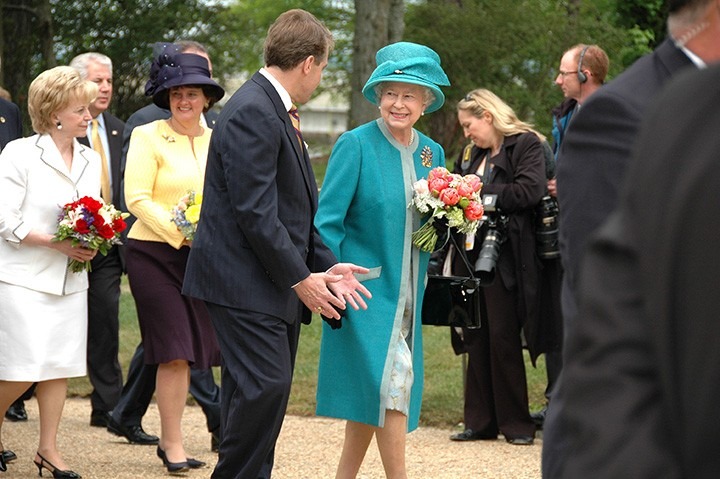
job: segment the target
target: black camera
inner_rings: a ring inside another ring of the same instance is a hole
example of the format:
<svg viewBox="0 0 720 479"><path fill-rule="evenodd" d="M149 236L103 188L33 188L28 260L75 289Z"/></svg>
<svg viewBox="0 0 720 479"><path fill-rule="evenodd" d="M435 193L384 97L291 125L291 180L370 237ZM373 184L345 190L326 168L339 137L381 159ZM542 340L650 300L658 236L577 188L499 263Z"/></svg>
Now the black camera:
<svg viewBox="0 0 720 479"><path fill-rule="evenodd" d="M553 259L559 257L558 220L558 204L556 199L550 196L544 196L538 205L536 215L536 249L539 257L543 259Z"/></svg>
<svg viewBox="0 0 720 479"><path fill-rule="evenodd" d="M487 285L493 283L498 258L500 253L500 248L506 239L506 226L508 218L500 213L495 206L497 199L497 195L483 195L483 204L486 214L483 218L484 226L487 229L480 250L479 255L475 263L475 275L479 278L482 285Z"/></svg>

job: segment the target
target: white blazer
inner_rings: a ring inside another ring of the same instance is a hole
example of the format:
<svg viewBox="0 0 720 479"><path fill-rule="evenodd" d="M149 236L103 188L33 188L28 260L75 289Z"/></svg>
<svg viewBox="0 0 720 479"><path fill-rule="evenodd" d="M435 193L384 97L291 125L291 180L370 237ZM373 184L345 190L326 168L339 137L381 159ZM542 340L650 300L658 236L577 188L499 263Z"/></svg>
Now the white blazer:
<svg viewBox="0 0 720 479"><path fill-rule="evenodd" d="M71 273L67 268L68 257L48 247L26 245L21 242L31 230L51 234L55 233L62 205L84 196L99 198L101 170L99 154L75 140L71 171L67 168L56 145L50 136L46 134L19 139L8 143L0 155L0 281L52 294L63 295L85 290L88 286L87 273Z"/></svg>

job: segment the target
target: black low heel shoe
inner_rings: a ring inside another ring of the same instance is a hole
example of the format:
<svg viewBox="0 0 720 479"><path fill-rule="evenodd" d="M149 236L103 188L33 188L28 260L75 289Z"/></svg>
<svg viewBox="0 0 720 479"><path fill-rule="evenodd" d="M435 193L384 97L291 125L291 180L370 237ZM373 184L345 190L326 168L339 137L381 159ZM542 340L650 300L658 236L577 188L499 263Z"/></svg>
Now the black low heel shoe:
<svg viewBox="0 0 720 479"><path fill-rule="evenodd" d="M182 462L173 463L168 461L167 457L164 450L157 446L156 453L158 457L162 460L169 474L174 475L181 474L187 472L191 468L198 468L203 466L206 464L199 461L192 459L186 459L186 461ZM193 464L200 464L198 465L190 465L190 461L193 461Z"/></svg>
<svg viewBox="0 0 720 479"><path fill-rule="evenodd" d="M52 475L54 479L80 479L82 476L75 472L70 470L60 470L47 460L41 455L37 451L36 455L40 458L40 461L33 460L34 464L38 467L38 475L42 478L42 469L44 468L48 470Z"/></svg>

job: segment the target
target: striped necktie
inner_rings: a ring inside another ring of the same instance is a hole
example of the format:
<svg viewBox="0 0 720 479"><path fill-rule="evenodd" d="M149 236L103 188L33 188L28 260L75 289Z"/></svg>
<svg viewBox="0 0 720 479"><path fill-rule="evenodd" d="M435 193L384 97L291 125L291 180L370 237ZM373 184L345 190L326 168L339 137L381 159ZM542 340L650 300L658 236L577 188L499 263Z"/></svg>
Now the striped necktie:
<svg viewBox="0 0 720 479"><path fill-rule="evenodd" d="M101 196L106 203L111 203L112 197L109 176L107 159L99 133L99 125L97 119L93 119L91 132L92 148L99 153L101 160Z"/></svg>
<svg viewBox="0 0 720 479"><path fill-rule="evenodd" d="M300 120L298 111L296 105L293 104L291 110L289 111L289 115L295 131L301 150L303 149L304 144L301 131L300 130Z"/></svg>

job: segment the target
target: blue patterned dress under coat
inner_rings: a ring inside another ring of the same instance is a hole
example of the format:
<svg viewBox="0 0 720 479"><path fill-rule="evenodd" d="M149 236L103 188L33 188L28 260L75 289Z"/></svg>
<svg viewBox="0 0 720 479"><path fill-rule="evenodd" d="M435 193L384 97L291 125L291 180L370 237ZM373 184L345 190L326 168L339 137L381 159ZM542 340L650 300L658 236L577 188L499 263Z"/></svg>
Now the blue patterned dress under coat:
<svg viewBox="0 0 720 479"><path fill-rule="evenodd" d="M407 208L412 198L414 181L426 177L432 168L445 165L444 151L440 145L416 130L412 144L404 147L392 137L383 120L379 119L342 134L334 146L321 190L315 223L323 240L341 262L349 262L370 268L370 273L360 278L373 295L366 310L355 311L349 305L340 329L333 330L323 322L317 395L317 414L383 427L386 409L400 410L408 416L408 432L417 428L422 397L423 379L423 361L421 327L421 308L429 256L412 245L411 234L428 218L422 218L414 207Z"/></svg>

